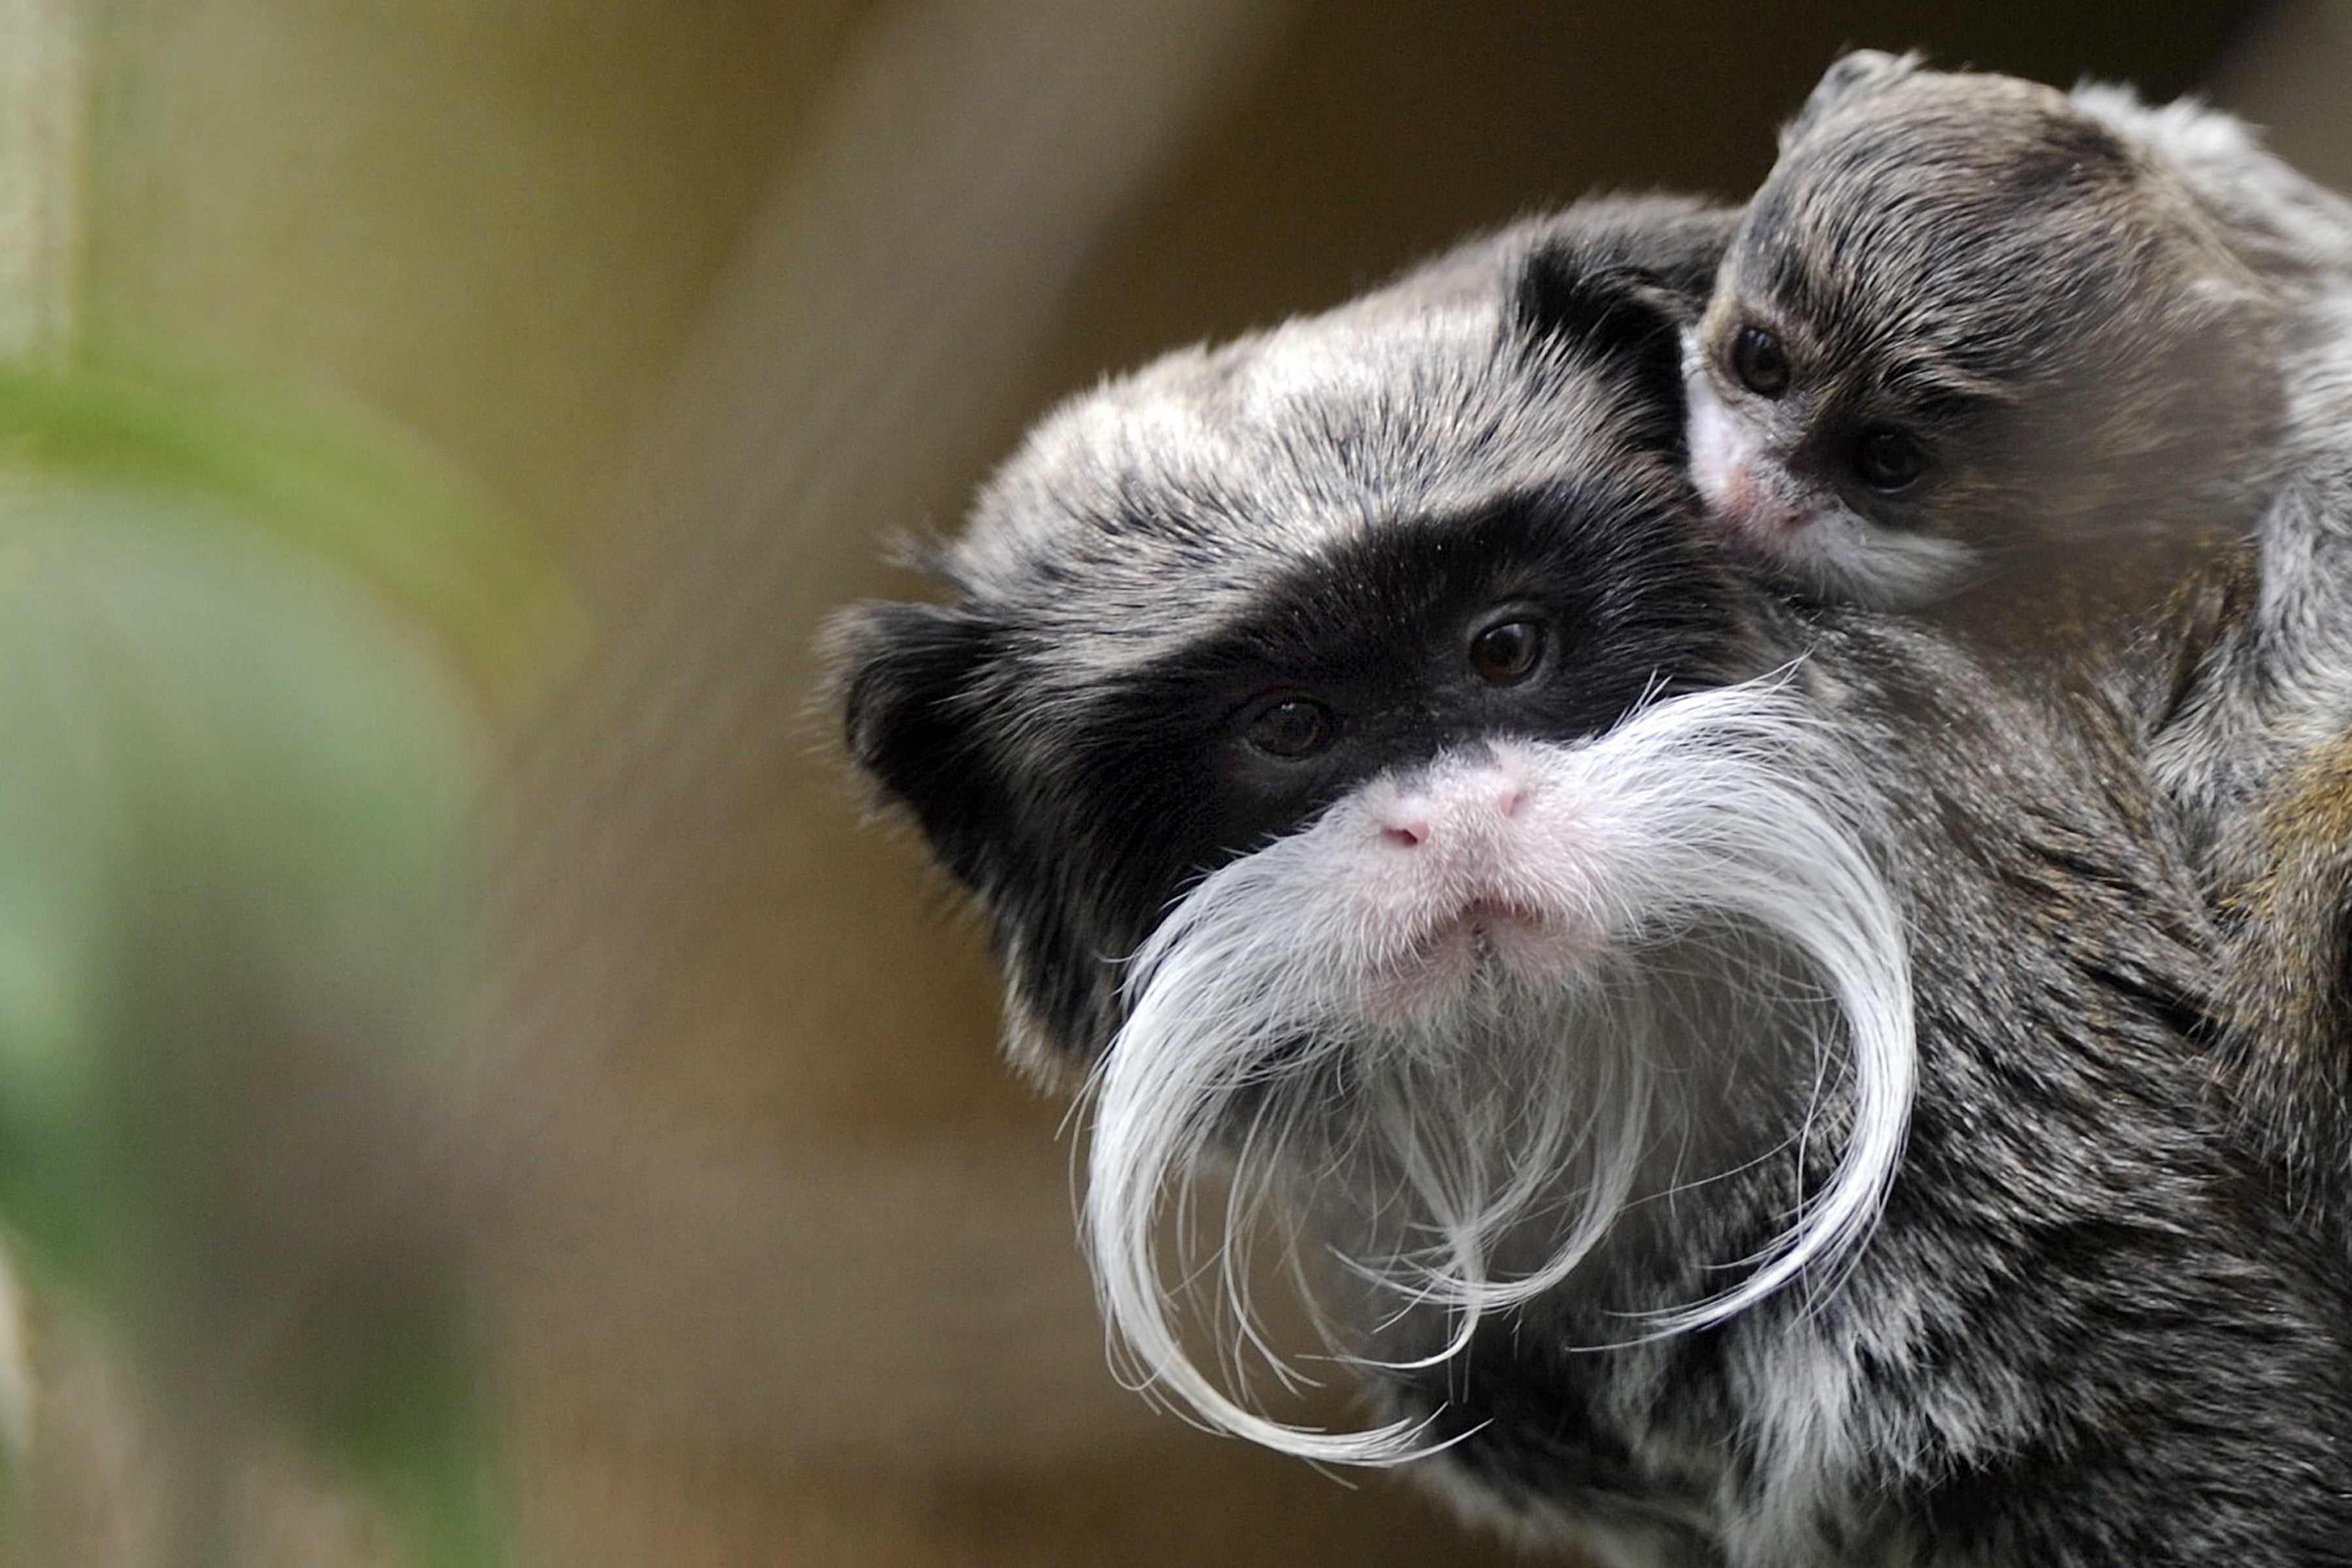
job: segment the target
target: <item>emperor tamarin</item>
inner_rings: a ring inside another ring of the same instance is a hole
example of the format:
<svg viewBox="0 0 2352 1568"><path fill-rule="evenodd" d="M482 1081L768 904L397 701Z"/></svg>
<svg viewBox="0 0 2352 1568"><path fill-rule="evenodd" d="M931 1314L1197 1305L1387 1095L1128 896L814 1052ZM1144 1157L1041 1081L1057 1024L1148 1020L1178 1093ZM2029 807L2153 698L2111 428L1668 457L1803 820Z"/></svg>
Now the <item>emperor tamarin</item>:
<svg viewBox="0 0 2352 1568"><path fill-rule="evenodd" d="M1218 349L1178 353L1055 412L986 489L966 534L937 558L943 602L866 606L836 625L837 690L853 753L989 915L1006 972L1015 1053L1084 1076L1091 1118L1084 1226L1105 1303L1142 1380L1213 1426L1328 1462L1411 1463L1490 1521L1623 1564L2247 1565L2352 1563L2352 1363L2341 1265L2274 1210L2264 1176L2218 1136L2193 1040L2210 985L2204 906L2162 831L2124 720L2093 700L2011 689L1935 637L1847 607L1795 607L1726 567L1685 474L1680 339L1733 215L1654 200L1591 204L1485 242L1365 300ZM1299 1365L1251 1307L1249 1243L1279 1242L1332 1352L1362 1384L1372 1415L1349 1431L1269 1414L1252 1384ZM1169 1216L1199 1221L1201 1255L1162 1256Z"/></svg>

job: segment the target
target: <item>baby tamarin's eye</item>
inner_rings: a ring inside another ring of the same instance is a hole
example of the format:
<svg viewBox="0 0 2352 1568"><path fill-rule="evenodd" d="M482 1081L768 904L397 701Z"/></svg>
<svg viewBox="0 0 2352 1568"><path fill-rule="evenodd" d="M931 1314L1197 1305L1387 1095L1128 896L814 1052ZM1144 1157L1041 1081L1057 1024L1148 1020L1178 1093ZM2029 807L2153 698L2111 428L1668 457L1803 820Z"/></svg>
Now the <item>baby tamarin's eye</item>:
<svg viewBox="0 0 2352 1568"><path fill-rule="evenodd" d="M1469 659L1473 670L1480 679L1493 685L1514 685L1525 679L1537 668L1546 646L1543 625L1532 620L1513 620L1489 626L1476 634L1470 644Z"/></svg>
<svg viewBox="0 0 2352 1568"><path fill-rule="evenodd" d="M1748 390L1765 397L1775 397L1786 390L1790 381L1790 368L1786 353L1778 337L1764 329L1752 325L1741 328L1733 339L1730 356L1733 373Z"/></svg>
<svg viewBox="0 0 2352 1568"><path fill-rule="evenodd" d="M1307 758L1328 749L1338 731L1336 716L1328 706L1314 699L1293 695L1277 698L1260 706L1244 722L1243 735L1250 745L1269 755L1286 760Z"/></svg>
<svg viewBox="0 0 2352 1568"><path fill-rule="evenodd" d="M1918 479L1927 467L1927 455L1923 445L1905 433L1888 426L1865 430L1856 441L1853 459L1855 473L1873 489L1890 493L1900 491Z"/></svg>

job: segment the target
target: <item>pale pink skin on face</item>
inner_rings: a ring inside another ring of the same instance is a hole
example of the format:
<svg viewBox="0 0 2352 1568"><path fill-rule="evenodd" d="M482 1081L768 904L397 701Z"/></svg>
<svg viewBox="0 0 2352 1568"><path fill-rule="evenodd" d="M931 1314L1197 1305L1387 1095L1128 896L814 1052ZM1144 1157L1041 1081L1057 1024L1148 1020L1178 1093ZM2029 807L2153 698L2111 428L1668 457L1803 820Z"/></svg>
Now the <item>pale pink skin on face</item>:
<svg viewBox="0 0 2352 1568"><path fill-rule="evenodd" d="M1372 1021L1400 1023L1446 1010L1486 963L1527 977L1554 975L1589 963L1606 946L1615 924L1603 902L1606 866L1616 842L1604 805L1541 777L1528 751L1506 741L1476 758L1454 760L1406 780L1382 779L1365 788L1350 842L1328 870L1329 894L1361 936L1363 1011Z"/></svg>
<svg viewBox="0 0 2352 1568"><path fill-rule="evenodd" d="M1810 547L1805 536L1825 527L1824 511L1844 510L1799 481L1765 452L1754 426L1733 412L1716 393L1704 373L1688 377L1689 417L1687 437L1693 480L1714 518L1730 539L1771 563L1801 556Z"/></svg>

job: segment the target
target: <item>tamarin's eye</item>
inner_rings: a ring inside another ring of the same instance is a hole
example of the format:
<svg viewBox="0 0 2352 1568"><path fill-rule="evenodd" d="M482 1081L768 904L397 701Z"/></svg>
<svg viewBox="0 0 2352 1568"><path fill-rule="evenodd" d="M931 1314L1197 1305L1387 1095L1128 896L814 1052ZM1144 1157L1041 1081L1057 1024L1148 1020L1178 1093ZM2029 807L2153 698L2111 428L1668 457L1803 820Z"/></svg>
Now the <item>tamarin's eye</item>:
<svg viewBox="0 0 2352 1568"><path fill-rule="evenodd" d="M1732 370L1741 383L1750 391L1766 397L1775 397L1786 390L1790 381L1790 367L1785 351L1777 336L1762 328L1752 325L1741 328L1733 339L1730 354Z"/></svg>
<svg viewBox="0 0 2352 1568"><path fill-rule="evenodd" d="M1890 493L1904 489L1918 479L1927 465L1927 452L1919 442L1898 429L1881 427L1865 431L1857 440L1853 452L1853 468L1860 478L1873 489Z"/></svg>
<svg viewBox="0 0 2352 1568"><path fill-rule="evenodd" d="M1243 733L1249 745L1276 758L1300 759L1318 753L1329 745L1337 733L1337 718L1328 705L1310 698L1291 696L1276 699L1261 707L1246 721Z"/></svg>
<svg viewBox="0 0 2352 1568"><path fill-rule="evenodd" d="M1515 620L1486 627L1473 637L1468 651L1472 669L1482 680L1494 685L1514 685L1527 679L1539 663L1546 645L1543 625L1528 620Z"/></svg>

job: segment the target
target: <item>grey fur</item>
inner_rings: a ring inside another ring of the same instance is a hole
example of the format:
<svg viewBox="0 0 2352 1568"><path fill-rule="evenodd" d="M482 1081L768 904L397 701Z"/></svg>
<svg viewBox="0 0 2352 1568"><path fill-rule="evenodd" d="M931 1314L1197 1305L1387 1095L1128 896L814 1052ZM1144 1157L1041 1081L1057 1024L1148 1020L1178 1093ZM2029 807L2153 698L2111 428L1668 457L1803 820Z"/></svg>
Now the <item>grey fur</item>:
<svg viewBox="0 0 2352 1568"><path fill-rule="evenodd" d="M929 633L977 637L991 653L951 694L972 757L951 761L1018 788L1022 797L991 803L1014 821L970 825L979 833L1044 824L1068 784L1069 762L1056 753L1063 711L1083 710L1118 672L1137 670L1257 605L1268 577L1309 569L1332 544L1408 497L1433 512L1469 508L1498 488L1547 483L1625 390L1519 353L1496 332L1497 310L1535 255L1612 273L1637 266L1643 279L1689 300L1712 274L1729 225L1727 213L1685 201L1637 199L1588 204L1570 224L1538 218L1466 246L1339 309L1223 346L1181 351L1068 403L1039 425L979 498L966 535L931 563L954 594L942 617L919 616ZM1054 890L1066 904L1054 922L999 922L1008 976L1008 1037L1016 1061L1048 1077L1068 1057L1091 1058L1116 1026L1120 962L1144 933L1097 910L1083 886ZM854 749L873 756L865 729L893 688L894 656L913 645L902 625L849 618L834 634ZM984 897L1017 900L1045 890L995 883L1001 857L965 868L948 847L942 858ZM1670 437L1662 431L1643 482L1672 485Z"/></svg>
<svg viewBox="0 0 2352 1568"><path fill-rule="evenodd" d="M2108 544L2187 531L2243 531L2295 458L2286 448L2306 393L2331 374L2305 357L2341 360L2334 315L2352 295L2352 207L2270 157L2240 122L2190 102L2149 108L2119 88L2084 87L2072 95L2008 77L1927 70L1915 58L1861 53L1839 62L1783 135L1780 161L1750 205L1694 346L1694 388L1722 404L1760 448L1759 483L1785 488L1775 514L1819 506L1860 522L1859 535L1888 544L1942 539L1963 546L1937 572L1904 582L1864 561L1822 566L1803 545L1825 528L1735 527L1734 541L1812 591L1856 602L1924 604L1990 574L2012 599ZM1856 457L1865 433L1887 428L1916 439L1927 459L1917 479L1893 492L1867 483ZM1790 366L1786 389L1766 396L1741 383L1734 346L1749 328L1777 335Z"/></svg>
<svg viewBox="0 0 2352 1568"><path fill-rule="evenodd" d="M1943 640L1844 606L1797 609L1711 563L1677 450L1680 376L1673 344L1727 216L1661 202L1594 205L1506 233L1364 300L1222 349L1177 354L1057 411L987 489L967 533L939 559L946 602L852 611L832 634L850 748L991 916L1008 968L1016 1055L1085 1066L1109 1047L1127 1016L1120 968L1197 877L1314 818L1222 831L1190 821L1191 803L1225 798L1226 730L1263 697L1219 693L1234 652L1309 663L1391 696L1363 717L1375 783L1506 734L1570 748L1609 727L1495 728L1387 640L1541 521L1559 542L1512 593L1585 605L1591 623L1560 626L1560 702L1599 690L1619 710L1795 668L1790 682L1902 903L1913 960L1918 1086L1907 1141L1877 1224L1861 1247L1714 1326L1659 1336L1627 1327L1689 1304L1786 1227L1798 1194L1820 1190L1853 1113L1843 1086L1771 1044L1777 1003L1758 997L1759 1037L1706 1033L1741 1016L1742 968L1706 972L1674 1068L1719 1121L1679 1130L1711 1177L1631 1208L1561 1286L1485 1322L1451 1355L1447 1316L1367 1293L1331 1327L1383 1413L1423 1419L1453 1445L1418 1468L1532 1541L1579 1543L1620 1564L2279 1568L2352 1562L2352 1321L2342 1261L2279 1208L2271 1173L2231 1143L2204 1089L2215 933L2143 763L2144 727L2129 668L2054 692L1984 668ZM1315 1108L1303 1100L1279 1119L1223 1129L1244 1161L1262 1132L1307 1162L1287 1186L1309 1227L1349 1205L1310 1143L1282 1142ZM1480 1074L1485 1026L1467 1009L1428 1037L1418 1070ZM1302 1077L1276 1048L1263 1067L1266 1091L1349 1099L1350 1062ZM1192 865L1159 863L1165 837L1222 846ZM1306 1238L1302 1268L1349 1239L1345 1219ZM2180 631L2181 690L2200 680L2206 648Z"/></svg>

